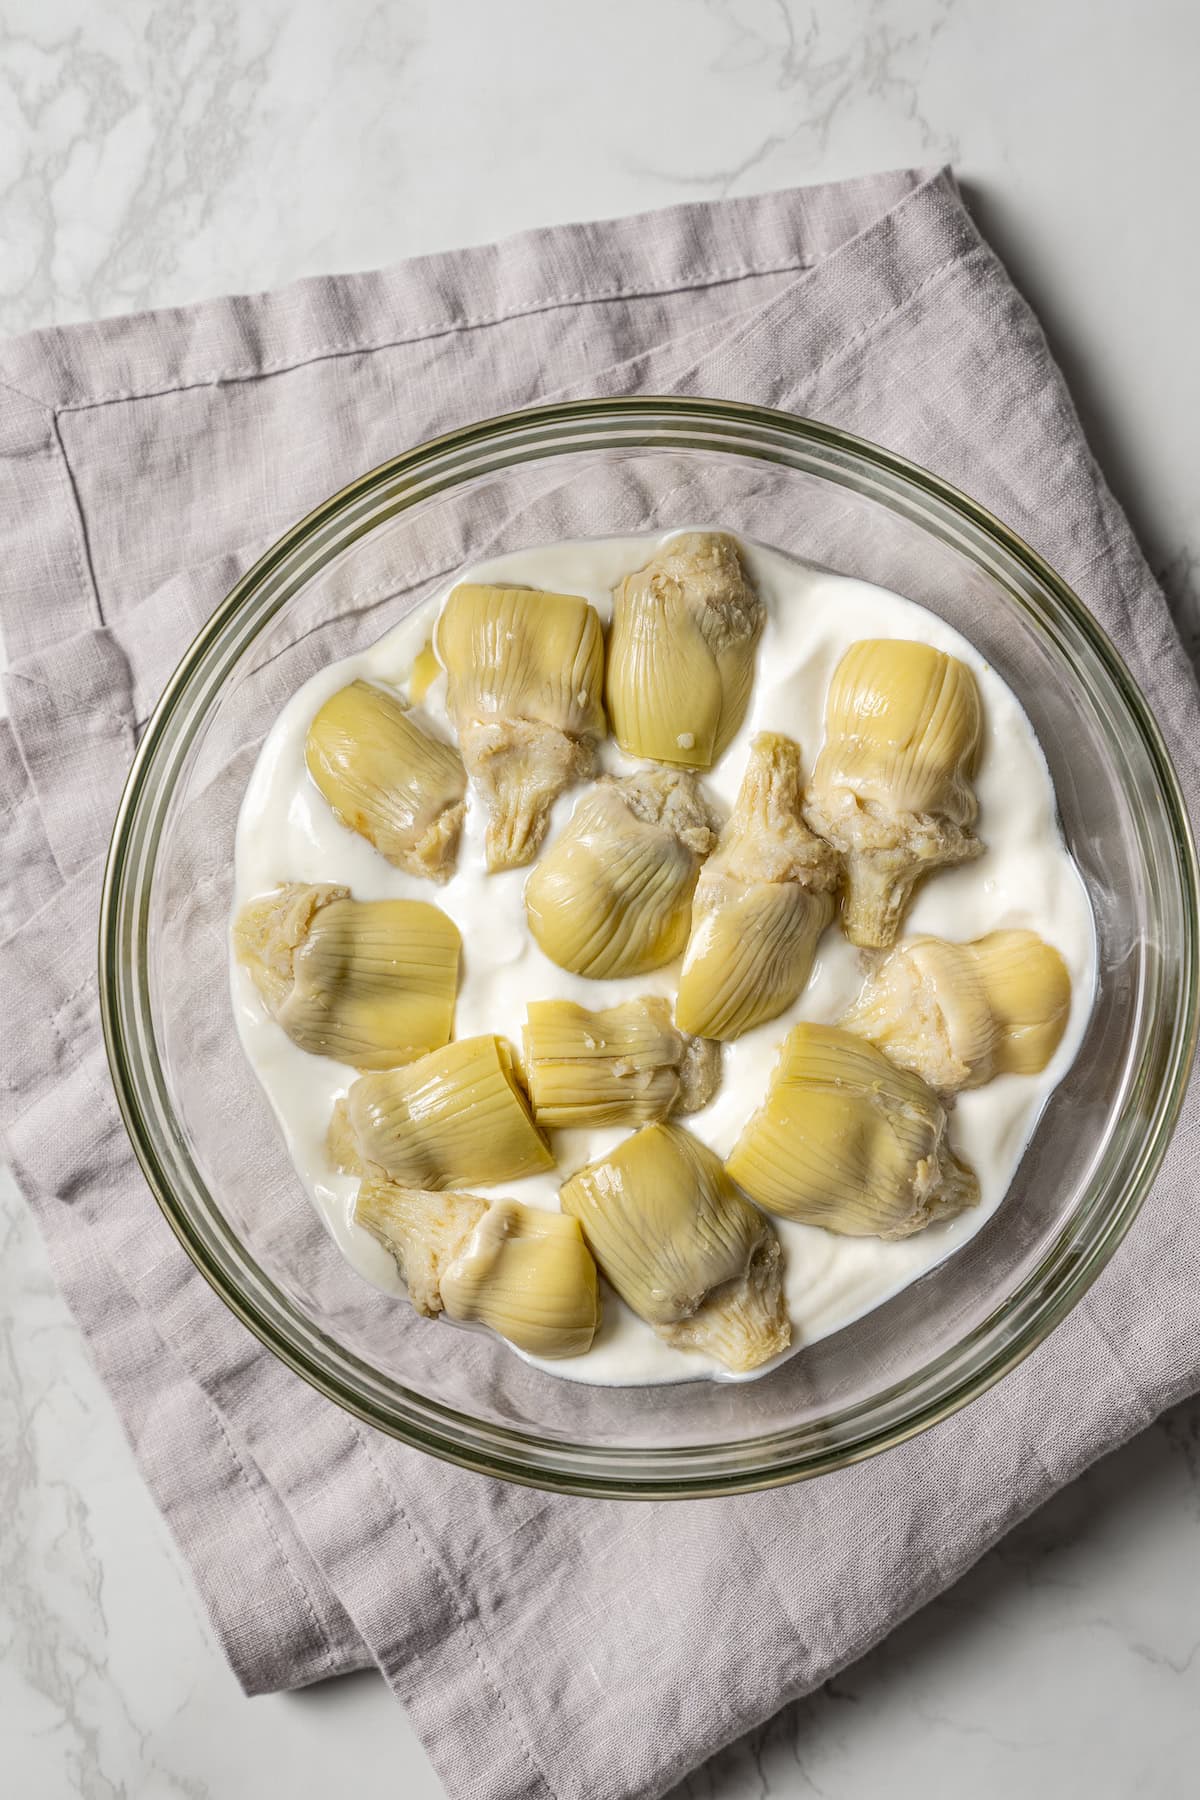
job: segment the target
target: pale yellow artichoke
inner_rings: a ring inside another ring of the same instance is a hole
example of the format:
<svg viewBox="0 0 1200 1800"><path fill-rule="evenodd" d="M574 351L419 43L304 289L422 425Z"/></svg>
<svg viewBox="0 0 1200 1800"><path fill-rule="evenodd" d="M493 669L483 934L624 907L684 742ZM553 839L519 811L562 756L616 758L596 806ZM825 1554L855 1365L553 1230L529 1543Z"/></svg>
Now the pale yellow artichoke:
<svg viewBox="0 0 1200 1800"><path fill-rule="evenodd" d="M578 801L571 821L531 874L526 885L525 902L531 933L549 958L570 971L596 979L641 974L665 964L681 953L687 938L692 897L700 864L714 842L708 812L692 777L659 768L620 779L602 778Z"/></svg>
<svg viewBox="0 0 1200 1800"><path fill-rule="evenodd" d="M448 1043L452 1029L461 940L455 924L438 908L425 902L404 900L357 902L340 886L291 883L246 904L238 913L233 930L235 949L274 1018L299 1048L365 1069L387 1069L406 1062Z"/></svg>
<svg viewBox="0 0 1200 1800"><path fill-rule="evenodd" d="M841 1023L877 1044L894 1063L911 1070L944 1093L979 1086L1001 1073L1036 1073L1045 1068L1061 1040L1071 1008L1070 977L1060 954L1030 930L999 930L971 943L960 944L925 935L898 944L871 972L861 994Z"/></svg>
<svg viewBox="0 0 1200 1800"><path fill-rule="evenodd" d="M833 916L839 870L836 853L807 827L801 815L802 796L799 749L792 740L778 733L761 733L754 739L745 775L733 811L714 852L702 868L693 900L691 931L683 963L675 1013L682 1029L708 1038L730 1040L787 1009L803 989L810 974L817 943Z"/></svg>
<svg viewBox="0 0 1200 1800"><path fill-rule="evenodd" d="M719 1076L719 1049L715 1044L683 1034L672 1024L669 1001L651 995L594 1012L565 999L530 1003L524 1033L524 1060L535 1119L542 1128L595 1127L654 1122L673 1112L696 1111L710 1100Z"/></svg>
<svg viewBox="0 0 1200 1800"><path fill-rule="evenodd" d="M471 1184L493 1185L553 1168L553 1159L530 1115L527 1099L518 1081L511 1049L502 1038L486 1035L456 1041L402 1068L361 1076L350 1088L347 1105L349 1123L363 1165L375 1165L402 1187L437 1190Z"/></svg>
<svg viewBox="0 0 1200 1800"><path fill-rule="evenodd" d="M470 775L481 792L489 813L486 847L490 870L524 865L533 859L545 835L552 803L569 784L592 773L596 742L604 735L602 627L596 610L581 597L517 588L462 583L451 592L438 622L435 647L448 676L447 703Z"/></svg>
<svg viewBox="0 0 1200 1800"><path fill-rule="evenodd" d="M844 866L843 925L852 943L885 949L893 943L917 881L934 871L977 856L983 848L971 829L978 809L971 781L981 740L982 714L975 677L964 663L923 643L898 640L863 640L852 645L835 670L826 701L824 743L816 763L804 810L808 825L839 852Z"/></svg>
<svg viewBox="0 0 1200 1800"><path fill-rule="evenodd" d="M311 722L306 743L306 766L340 823L366 838L388 862L410 874L444 882L453 871L465 809L466 775L458 751L418 725L399 697L372 683L356 680L327 700Z"/></svg>
<svg viewBox="0 0 1200 1800"><path fill-rule="evenodd" d="M615 591L606 673L606 701L617 741L629 754L689 769L703 770L711 767L738 731L746 712L753 680L756 647L764 621L764 608L748 579L736 540L724 533L690 532L669 539L644 568L628 576Z"/></svg>
<svg viewBox="0 0 1200 1800"><path fill-rule="evenodd" d="M560 1214L529 1207L510 1199L489 1203L467 1193L407 1190L373 1173L361 1182L354 1217L393 1253L415 1309L422 1314L481 1324L529 1354L550 1360L581 1356L590 1348L601 1313L596 1267L575 1220Z"/></svg>
<svg viewBox="0 0 1200 1800"><path fill-rule="evenodd" d="M788 1348L792 1337L782 1287L782 1250L769 1222L738 1193L715 1154L690 1133L672 1124L646 1125L609 1154L571 1176L560 1191L563 1210L577 1219L601 1270L621 1298L667 1342L680 1349L701 1351L736 1372L754 1369Z"/></svg>
<svg viewBox="0 0 1200 1800"><path fill-rule="evenodd" d="M785 1039L763 1103L746 1124L726 1164L729 1174L761 1207L787 1218L848 1235L902 1238L978 1203L979 1191L974 1173L954 1156L947 1139L947 1113L935 1092L915 1074L895 1067L875 1046L841 1028L805 1022L795 1026Z"/></svg>

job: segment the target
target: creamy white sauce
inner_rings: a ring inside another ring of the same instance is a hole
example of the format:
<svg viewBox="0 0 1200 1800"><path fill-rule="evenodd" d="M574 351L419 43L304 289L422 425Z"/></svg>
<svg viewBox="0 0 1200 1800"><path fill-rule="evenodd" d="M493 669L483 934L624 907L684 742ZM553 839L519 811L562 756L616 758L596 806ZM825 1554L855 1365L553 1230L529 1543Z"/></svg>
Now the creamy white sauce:
<svg viewBox="0 0 1200 1800"><path fill-rule="evenodd" d="M981 1203L964 1215L897 1243L837 1236L818 1228L775 1220L787 1259L786 1291L797 1349L850 1323L939 1263L976 1233L1003 1200L1046 1100L1074 1058L1092 1002L1095 957L1092 918L1083 884L1059 834L1052 783L1031 726L1013 693L967 641L928 611L884 589L804 566L777 552L746 544L747 563L767 611L750 711L740 734L701 784L720 818L732 808L753 734L771 728L796 737L809 770L821 740L825 693L832 671L849 644L864 637L921 639L964 660L978 676L986 725L976 784L984 856L924 883L904 929L966 941L1001 927L1030 927L1060 951L1070 972L1074 999L1063 1042L1041 1076L1006 1075L958 1098L949 1124L952 1145L980 1177ZM442 888L393 869L365 840L338 824L304 768L307 725L327 697L358 676L405 688L413 659L432 632L442 593L361 654L333 664L305 684L284 709L264 743L241 809L236 844L235 906L286 881L342 883L360 900L407 896L436 902L457 922L464 942L454 1035L501 1033L519 1048L528 1001L566 996L594 1009L646 992L674 996L678 964L636 978L593 982L564 972L545 957L527 930L522 895L528 870L485 873L483 809L472 793L455 876ZM274 1109L298 1174L343 1253L368 1280L397 1295L404 1293L391 1256L351 1218L357 1182L334 1171L324 1150L325 1129L335 1100L347 1091L356 1071L297 1049L267 1014L244 970L230 958L235 1014L245 1052ZM860 955L833 926L823 937L809 985L790 1011L725 1047L720 1091L687 1125L723 1157L763 1096L779 1044L798 1018L835 1022L861 986ZM455 578L570 591L590 599L607 623L614 584L647 561L661 538L565 542L493 559ZM610 1385L730 1376L701 1355L672 1349L606 1289L603 1323L587 1356L541 1365L559 1376ZM502 1191L530 1204L556 1209L559 1180L622 1140L624 1129L553 1133L558 1172L505 1184ZM420 708L424 722L450 737L442 675ZM608 739L600 750L603 767L618 773L639 766ZM579 793L567 792L555 806L548 843L569 819Z"/></svg>

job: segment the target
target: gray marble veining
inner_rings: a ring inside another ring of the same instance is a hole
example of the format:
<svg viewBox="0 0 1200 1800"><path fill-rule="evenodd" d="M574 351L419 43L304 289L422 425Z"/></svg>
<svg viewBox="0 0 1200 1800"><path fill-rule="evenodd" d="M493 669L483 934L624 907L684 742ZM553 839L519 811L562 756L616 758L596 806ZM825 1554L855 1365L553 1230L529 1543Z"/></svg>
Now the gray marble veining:
<svg viewBox="0 0 1200 1800"><path fill-rule="evenodd" d="M1194 69L1200 49L1200 13L1185 0L1156 0L1152 25L1116 0L733 0L615 0L587 12L549 0L339 0L0 0L0 332L270 285L307 273L370 265L543 222L838 176L888 164L953 160L983 225L1044 320L1104 469L1130 512L1192 643L1200 648L1200 514L1193 426L1200 360L1192 319L1200 269L1194 215ZM369 1676L249 1704L238 1693L53 1282L35 1232L9 1183L0 1190L0 1750L5 1789L23 1800L323 1796L352 1773L358 1799L434 1800L441 1790L398 1708ZM690 1776L673 1800L939 1795L1176 1799L1191 1789L1200 1745L1200 1402L1177 1410L1046 1508L871 1656Z"/></svg>

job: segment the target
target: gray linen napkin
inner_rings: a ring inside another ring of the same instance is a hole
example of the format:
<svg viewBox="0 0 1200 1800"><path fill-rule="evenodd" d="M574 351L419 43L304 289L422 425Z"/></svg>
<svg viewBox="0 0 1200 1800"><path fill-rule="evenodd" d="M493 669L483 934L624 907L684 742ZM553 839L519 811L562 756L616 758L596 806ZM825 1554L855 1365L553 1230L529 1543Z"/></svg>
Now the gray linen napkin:
<svg viewBox="0 0 1200 1800"><path fill-rule="evenodd" d="M248 563L289 522L349 478L411 443L482 414L570 393L677 392L750 400L828 419L902 451L976 494L1061 569L1120 646L1166 731L1193 808L1200 791L1198 693L1161 597L1093 461L1037 323L965 212L947 172L915 172L544 232L375 274L302 283L278 293L37 334L0 347L0 616L12 658L9 723L0 722L0 796L6 851L0 871L0 1109L9 1153L145 1472L192 1568L233 1666L251 1693L376 1663L406 1705L450 1794L498 1799L655 1796L716 1748L836 1671L961 1573L999 1536L1061 1484L1200 1384L1197 1087L1139 1226L1082 1306L1000 1387L941 1427L863 1467L771 1495L656 1507L556 1498L449 1470L357 1425L275 1362L218 1302L178 1247L143 1186L116 1115L99 1037L93 958L100 868L118 792L139 729L190 635Z"/></svg>

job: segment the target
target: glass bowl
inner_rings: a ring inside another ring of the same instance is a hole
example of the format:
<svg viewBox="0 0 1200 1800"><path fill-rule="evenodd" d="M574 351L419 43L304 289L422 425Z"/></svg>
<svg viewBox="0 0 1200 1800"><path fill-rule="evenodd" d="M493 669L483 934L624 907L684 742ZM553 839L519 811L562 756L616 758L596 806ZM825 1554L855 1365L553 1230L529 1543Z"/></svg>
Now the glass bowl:
<svg viewBox="0 0 1200 1800"><path fill-rule="evenodd" d="M130 1136L151 1187L179 1239L212 1286L255 1334L302 1377L363 1420L435 1456L552 1490L626 1497L697 1496L770 1486L831 1470L895 1444L966 1405L1026 1356L1086 1292L1141 1207L1176 1118L1194 1046L1197 1006L1197 870L1184 805L1158 729L1127 670L1084 606L1050 568L981 507L902 458L824 425L770 411L702 400L639 398L544 407L472 426L404 454L346 488L289 531L230 593L185 655L146 730L120 807L106 876L101 931L101 996L111 1070ZM938 613L972 640L1023 700L1053 774L1065 836L1089 889L1098 935L1098 996L1078 1059L1048 1105L1005 1203L972 1241L894 1299L755 1382L611 1390L562 1382L524 1364L495 1341L428 1321L375 1291L348 1267L305 1198L237 1039L227 983L226 943L237 810L261 741L288 696L324 662L368 645L468 561L556 539L669 529L699 522L719 524L832 569L890 586Z"/></svg>

